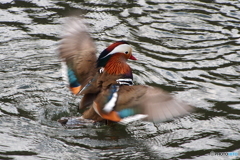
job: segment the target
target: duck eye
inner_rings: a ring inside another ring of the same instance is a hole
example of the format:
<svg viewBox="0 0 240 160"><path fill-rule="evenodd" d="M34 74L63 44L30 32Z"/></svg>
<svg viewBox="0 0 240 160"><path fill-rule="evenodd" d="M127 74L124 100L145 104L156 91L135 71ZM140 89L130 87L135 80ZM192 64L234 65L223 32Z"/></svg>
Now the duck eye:
<svg viewBox="0 0 240 160"><path fill-rule="evenodd" d="M128 51L126 51L125 54L128 54Z"/></svg>

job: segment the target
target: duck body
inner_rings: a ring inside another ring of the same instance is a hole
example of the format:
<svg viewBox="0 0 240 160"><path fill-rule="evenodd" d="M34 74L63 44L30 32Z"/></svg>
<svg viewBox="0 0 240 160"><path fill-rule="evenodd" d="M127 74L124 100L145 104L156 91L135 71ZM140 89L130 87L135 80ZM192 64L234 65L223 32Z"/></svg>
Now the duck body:
<svg viewBox="0 0 240 160"><path fill-rule="evenodd" d="M82 19L75 17L70 17L68 22L66 24L65 33L61 40L59 48L60 56L67 65L67 73L69 81L69 87L73 94L79 95L83 96L81 100L79 108L82 109L86 109L83 113L82 117L85 119L90 119L96 121L108 120L109 121L120 122L131 117L138 117L157 122L173 119L175 117L181 116L188 113L193 109L190 106L173 98L170 94L158 88L141 85L133 85L133 76L131 67L127 63L127 59L136 60L136 59L132 54L132 48L126 41L117 41L102 51L98 58L96 55L96 49L92 39L87 30L86 24L84 23Z"/></svg>

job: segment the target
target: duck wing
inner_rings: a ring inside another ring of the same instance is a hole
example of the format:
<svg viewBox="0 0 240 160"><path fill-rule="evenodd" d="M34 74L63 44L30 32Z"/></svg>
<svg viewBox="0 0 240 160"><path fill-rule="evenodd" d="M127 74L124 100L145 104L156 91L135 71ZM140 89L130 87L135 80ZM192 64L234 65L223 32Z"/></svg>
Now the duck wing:
<svg viewBox="0 0 240 160"><path fill-rule="evenodd" d="M93 105L96 112L101 116L106 119L114 121L124 122L129 120L131 121L135 120L134 115L136 119L140 117L150 121L158 122L163 121L171 120L178 117L185 115L191 112L193 108L185 103L176 99L172 95L167 92L162 90L163 89L147 86L140 85L132 86L123 85L119 86L111 87L109 89L104 91L99 94L95 101ZM112 107L109 108L108 103L112 102Z"/></svg>
<svg viewBox="0 0 240 160"><path fill-rule="evenodd" d="M96 66L97 57L96 54L96 48L94 43L88 31L88 29L86 25L83 20L77 17L69 17L66 23L65 24L64 33L60 42L59 52L60 57L67 65L67 73L70 85L70 88L78 87L78 88L77 92L72 90L75 94L77 93L93 78L97 71Z"/></svg>

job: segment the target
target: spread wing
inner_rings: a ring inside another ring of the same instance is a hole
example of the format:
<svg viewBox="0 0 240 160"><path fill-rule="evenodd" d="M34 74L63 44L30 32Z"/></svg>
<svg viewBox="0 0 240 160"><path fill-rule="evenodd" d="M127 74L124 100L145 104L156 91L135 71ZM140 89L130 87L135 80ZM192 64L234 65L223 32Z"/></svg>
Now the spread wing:
<svg viewBox="0 0 240 160"><path fill-rule="evenodd" d="M86 25L83 20L77 17L69 17L65 24L64 33L60 42L59 53L60 51L60 58L62 58L62 60L66 62L67 66L67 74L72 91L76 94L87 84L89 80L91 80L96 73L96 63L97 59L96 54L96 48L94 43L88 32L87 26ZM74 88L76 89L77 87L77 90L73 90Z"/></svg>
<svg viewBox="0 0 240 160"><path fill-rule="evenodd" d="M119 91L117 87L111 87L107 90L99 94L95 101L94 105L96 112L100 114L104 118L114 121L123 121L123 122L127 119L131 118L135 121L134 116L144 118L147 120L157 122L171 120L171 119L185 115L191 112L193 108L185 103L178 100L168 93L158 88L147 86L140 85L132 86L128 86L124 85L119 87ZM108 104L112 102L112 106L115 100L114 107L113 105L110 111ZM113 98L117 96L116 100Z"/></svg>
<svg viewBox="0 0 240 160"><path fill-rule="evenodd" d="M140 98L140 105L142 113L148 115L148 120L156 121L157 122L162 121L171 120L174 118L182 116L190 113L193 109L194 108L181 101L175 98L171 95L169 93L157 88L150 87L146 87L146 91L142 98Z"/></svg>

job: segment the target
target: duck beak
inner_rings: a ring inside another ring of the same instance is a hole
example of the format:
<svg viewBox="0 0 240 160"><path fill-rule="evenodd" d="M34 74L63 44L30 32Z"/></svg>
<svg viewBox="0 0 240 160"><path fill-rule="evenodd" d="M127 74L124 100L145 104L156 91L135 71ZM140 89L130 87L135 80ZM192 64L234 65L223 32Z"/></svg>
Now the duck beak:
<svg viewBox="0 0 240 160"><path fill-rule="evenodd" d="M136 58L132 55L128 58L132 60L137 60L137 58Z"/></svg>

